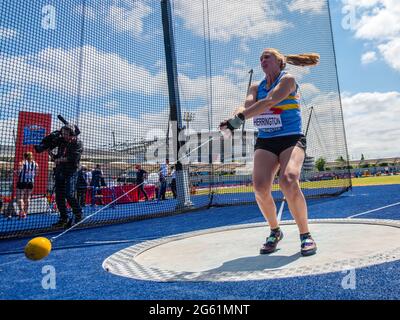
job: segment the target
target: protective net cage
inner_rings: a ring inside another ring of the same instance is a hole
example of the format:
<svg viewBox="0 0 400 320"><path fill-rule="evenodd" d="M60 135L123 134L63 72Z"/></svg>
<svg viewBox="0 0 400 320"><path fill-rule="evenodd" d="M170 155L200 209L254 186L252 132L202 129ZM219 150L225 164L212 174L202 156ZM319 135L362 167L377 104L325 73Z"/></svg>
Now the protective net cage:
<svg viewBox="0 0 400 320"><path fill-rule="evenodd" d="M250 119L229 139L223 139L217 130L219 122L230 117L236 108L243 105L250 83L259 83L264 77L258 58L265 47L277 48L284 54L315 52L321 55L320 65L311 68L287 66L287 70L295 76L300 87L303 130L307 136L307 152L301 176L301 186L306 197L337 196L351 187L346 143L338 82L328 0L198 0L43 0L27 1L1 0L0 7L0 141L1 199L0 238L11 238L54 230L60 215L56 202L55 164L47 152L58 153L60 130L64 125L59 116L81 131L77 137L83 144L79 167L68 181L71 195L81 204L84 220L82 227L125 222L218 205L236 205L255 202L252 184L252 169L256 131ZM274 199L282 198L277 177L273 187ZM72 219L71 205L67 204L68 215Z"/></svg>

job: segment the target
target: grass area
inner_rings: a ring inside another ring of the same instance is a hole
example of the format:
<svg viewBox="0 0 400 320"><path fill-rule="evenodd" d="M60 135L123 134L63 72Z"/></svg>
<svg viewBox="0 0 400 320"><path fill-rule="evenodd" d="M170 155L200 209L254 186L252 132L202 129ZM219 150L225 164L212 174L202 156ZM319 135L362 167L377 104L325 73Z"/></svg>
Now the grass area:
<svg viewBox="0 0 400 320"><path fill-rule="evenodd" d="M400 184L400 175L395 175L393 176L386 176L366 177L362 178L352 179L353 186L360 186L377 185L398 184Z"/></svg>
<svg viewBox="0 0 400 320"><path fill-rule="evenodd" d="M393 176L380 176L374 177L352 178L352 186L362 186L396 184L400 184L400 175ZM343 179L337 179L335 180L330 180L318 181L306 182L302 183L302 189L312 189L325 187L327 188L347 186L349 180ZM236 186L234 187L227 187L218 189L217 193L221 194L230 193L240 193L253 192L253 186ZM196 195L204 195L209 193L208 189L201 190L197 190ZM278 190L278 185L274 183L273 190Z"/></svg>

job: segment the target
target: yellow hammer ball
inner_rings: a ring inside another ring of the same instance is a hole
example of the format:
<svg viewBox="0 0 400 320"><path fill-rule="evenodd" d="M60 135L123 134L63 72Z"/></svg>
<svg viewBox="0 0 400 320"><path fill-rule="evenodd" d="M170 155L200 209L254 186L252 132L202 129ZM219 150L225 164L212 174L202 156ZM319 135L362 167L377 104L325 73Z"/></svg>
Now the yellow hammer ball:
<svg viewBox="0 0 400 320"><path fill-rule="evenodd" d="M31 260L40 260L44 258L49 255L50 252L52 247L50 240L44 237L36 237L29 241L25 247L24 253L25 252L26 257Z"/></svg>

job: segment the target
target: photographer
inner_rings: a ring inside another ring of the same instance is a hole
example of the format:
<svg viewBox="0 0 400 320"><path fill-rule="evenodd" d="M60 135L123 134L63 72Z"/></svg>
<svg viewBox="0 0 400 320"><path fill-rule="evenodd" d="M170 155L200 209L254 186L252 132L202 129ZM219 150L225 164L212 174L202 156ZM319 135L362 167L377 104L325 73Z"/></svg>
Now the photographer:
<svg viewBox="0 0 400 320"><path fill-rule="evenodd" d="M67 124L61 128L61 138L59 141L57 155L53 155L49 150L49 154L55 163L55 184L56 202L60 215L60 219L57 223L53 224L54 227L63 228L68 227L68 218L66 204L66 199L70 206L75 217L75 223L79 222L82 218L82 209L75 195L77 182L78 172L77 172L83 148L82 142L77 137L76 129L74 126Z"/></svg>

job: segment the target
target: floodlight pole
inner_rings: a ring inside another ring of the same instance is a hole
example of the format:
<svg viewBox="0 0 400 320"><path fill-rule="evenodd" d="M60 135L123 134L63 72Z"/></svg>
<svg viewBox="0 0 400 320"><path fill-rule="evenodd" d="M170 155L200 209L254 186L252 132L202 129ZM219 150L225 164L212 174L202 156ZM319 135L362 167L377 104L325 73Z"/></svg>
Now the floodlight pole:
<svg viewBox="0 0 400 320"><path fill-rule="evenodd" d="M182 164L179 160L179 151L186 141L178 139L182 130L182 122L181 109L179 95L179 91L177 67L174 38L173 34L172 13L170 0L161 0L162 21L164 38L165 55L169 97L170 109L170 119L172 126L177 126L172 128L173 149L175 157L176 165L175 165L177 185L177 201L178 199L177 209L184 209L193 206L190 198L188 173L183 170Z"/></svg>
<svg viewBox="0 0 400 320"><path fill-rule="evenodd" d="M246 136L247 134L245 130L245 121L242 126L242 156L243 158L246 157L247 153L247 149L246 147L247 143ZM247 87L246 98L247 99L248 94L249 94L252 81L253 73L254 73L253 69L250 69L248 73L249 75L250 73L248 85Z"/></svg>
<svg viewBox="0 0 400 320"><path fill-rule="evenodd" d="M306 128L305 135L307 138L310 123L311 121L312 114L314 109L314 106L311 106L310 108L310 112Z"/></svg>

